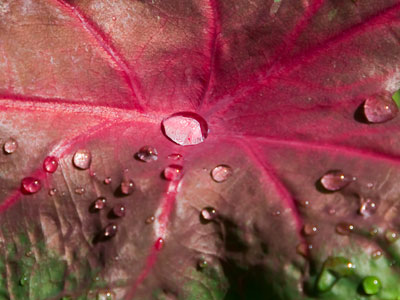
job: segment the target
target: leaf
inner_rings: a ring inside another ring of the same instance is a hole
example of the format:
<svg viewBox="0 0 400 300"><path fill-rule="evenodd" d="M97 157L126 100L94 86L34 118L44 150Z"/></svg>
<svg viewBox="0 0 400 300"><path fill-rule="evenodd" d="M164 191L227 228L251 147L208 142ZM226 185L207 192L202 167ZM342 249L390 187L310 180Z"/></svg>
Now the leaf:
<svg viewBox="0 0 400 300"><path fill-rule="evenodd" d="M336 0L255 0L126 1L2 0L0 6L0 137L3 144L13 138L18 144L17 148L0 156L0 222L1 226L0 299L235 299L396 299L400 297L398 264L400 259L398 208L400 170L399 117L379 124L371 124L358 117L365 99L384 93L394 94L400 87L399 66L400 3L396 0L364 1ZM191 112L202 116L208 124L209 134L203 144L181 147L165 137L161 129L162 120L178 112ZM357 179L339 191L329 193L321 188L319 180L327 171L340 170ZM342 278L325 267L331 257L341 257L354 267L354 274ZM89 150L92 157L90 168L81 170L73 165L73 154L80 149ZM383 283L380 292L367 297L362 289L363 279L375 275ZM145 144L156 148L159 158L146 164L134 156ZM172 164L182 165L183 178L168 182L162 175L163 169ZM213 181L209 173L218 165L230 166L232 173L224 182ZM21 180L27 176L40 181L41 190L31 194L22 193ZM60 165L54 173L44 172L42 164L47 156L54 156ZM360 215L359 211L368 199L377 207L372 215ZM217 217L209 222L200 217L202 208L215 209ZM125 205L125 217L115 219L110 211L117 204ZM121 194L120 183L133 181L135 190L129 195ZM116 235L105 240L104 231L110 223L118 225ZM106 208L93 212L93 202L100 197L106 197ZM177 161L168 156L179 153L183 158ZM330 286L326 292L317 291L322 284ZM312 228L312 235L306 235L306 228ZM329 281L318 284L319 277Z"/></svg>

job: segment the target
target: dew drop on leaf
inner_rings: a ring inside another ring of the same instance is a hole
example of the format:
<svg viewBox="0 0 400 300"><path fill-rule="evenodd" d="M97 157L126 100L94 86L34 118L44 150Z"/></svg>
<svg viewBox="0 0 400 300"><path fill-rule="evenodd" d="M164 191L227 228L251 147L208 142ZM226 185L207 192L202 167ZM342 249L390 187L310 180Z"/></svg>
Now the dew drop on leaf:
<svg viewBox="0 0 400 300"><path fill-rule="evenodd" d="M310 245L306 244L308 243L303 242L299 244L298 244L296 248L296 250L297 254L298 254L304 257L308 256L309 248L310 250Z"/></svg>
<svg viewBox="0 0 400 300"><path fill-rule="evenodd" d="M205 140L208 134L208 126L206 121L199 115L195 113L189 112L181 112L172 115L162 121L162 129L164 134L171 140L177 144L182 145L180 146L195 145L201 143Z"/></svg>
<svg viewBox="0 0 400 300"><path fill-rule="evenodd" d="M381 257L383 254L381 250L378 250L374 251L371 255L373 259L377 259Z"/></svg>
<svg viewBox="0 0 400 300"><path fill-rule="evenodd" d="M214 220L217 216L217 211L212 207L206 207L202 209L200 213L201 219L204 221L209 221L207 222Z"/></svg>
<svg viewBox="0 0 400 300"><path fill-rule="evenodd" d="M331 289L335 284L340 277L349 276L353 275L357 266L347 259L343 257L329 257L324 263L323 269L319 276L317 283L317 289L321 292L325 292Z"/></svg>
<svg viewBox="0 0 400 300"><path fill-rule="evenodd" d="M385 238L388 243L392 243L396 242L399 238L399 234L396 232L390 229L388 229L385 233Z"/></svg>
<svg viewBox="0 0 400 300"><path fill-rule="evenodd" d="M303 227L303 233L308 236L311 236L316 234L318 230L317 226L310 224L305 224Z"/></svg>
<svg viewBox="0 0 400 300"><path fill-rule="evenodd" d="M199 269L203 269L207 268L208 264L207 260L203 259L200 259L197 264Z"/></svg>
<svg viewBox="0 0 400 300"><path fill-rule="evenodd" d="M182 159L183 157L181 154L177 153L173 153L169 155L168 154L168 158L172 160L178 161Z"/></svg>
<svg viewBox="0 0 400 300"><path fill-rule="evenodd" d="M112 178L110 177L106 177L104 180L104 184L108 185L109 184L112 182Z"/></svg>
<svg viewBox="0 0 400 300"><path fill-rule="evenodd" d="M56 188L51 188L53 189L50 189L48 193L50 196L54 196L55 195L57 191Z"/></svg>
<svg viewBox="0 0 400 300"><path fill-rule="evenodd" d="M109 223L104 229L104 233L103 231L104 237L109 238L114 237L116 235L118 228L117 224L113 223Z"/></svg>
<svg viewBox="0 0 400 300"><path fill-rule="evenodd" d="M179 165L170 165L164 169L163 174L165 179L169 181L173 181L180 180L182 177L182 171L183 167Z"/></svg>
<svg viewBox="0 0 400 300"><path fill-rule="evenodd" d="M54 173L57 170L58 166L58 161L56 157L52 156L47 156L44 161L43 164L43 168L46 172L50 173Z"/></svg>
<svg viewBox="0 0 400 300"><path fill-rule="evenodd" d="M114 206L112 210L113 215L117 217L124 217L126 212L125 206L121 204L118 204Z"/></svg>
<svg viewBox="0 0 400 300"><path fill-rule="evenodd" d="M220 183L225 181L231 176L233 172L231 167L226 165L219 165L212 169L211 174L212 179L216 182Z"/></svg>
<svg viewBox="0 0 400 300"><path fill-rule="evenodd" d="M3 148L4 152L7 154L11 154L15 152L18 147L18 144L16 140L12 138L10 138L4 143Z"/></svg>
<svg viewBox="0 0 400 300"><path fill-rule="evenodd" d="M150 217L146 218L145 222L146 224L150 224L154 222L155 221L155 217L153 216L148 216Z"/></svg>
<svg viewBox="0 0 400 300"><path fill-rule="evenodd" d="M121 193L125 195L129 195L133 193L135 189L135 187L134 182L130 179L123 179L120 186Z"/></svg>
<svg viewBox="0 0 400 300"><path fill-rule="evenodd" d="M136 157L140 160L144 162L149 162L156 161L158 158L158 154L157 150L153 147L149 146L142 146L144 147L140 148L136 155Z"/></svg>
<svg viewBox="0 0 400 300"><path fill-rule="evenodd" d="M390 120L396 117L398 113L398 108L395 102L394 102L390 93L385 93L373 96L367 99L364 104L364 112L365 116L369 122L374 123L382 123Z"/></svg>
<svg viewBox="0 0 400 300"><path fill-rule="evenodd" d="M75 188L74 192L78 195L81 195L85 193L85 189L82 187L79 187Z"/></svg>
<svg viewBox="0 0 400 300"><path fill-rule="evenodd" d="M364 201L363 199L359 210L360 215L365 216L363 217L368 217L372 215L376 212L377 206L375 202L370 199L365 199Z"/></svg>
<svg viewBox="0 0 400 300"><path fill-rule="evenodd" d="M73 157L73 164L78 168L84 170L88 169L90 166L92 157L91 156L91 152L88 150L84 149L80 149L76 151Z"/></svg>
<svg viewBox="0 0 400 300"><path fill-rule="evenodd" d="M37 179L32 177L27 177L23 179L21 183L21 188L23 192L29 194L33 194L37 192L41 189L41 185L40 180Z"/></svg>
<svg viewBox="0 0 400 300"><path fill-rule="evenodd" d="M354 225L347 223L339 223L336 227L336 232L341 235L349 235L353 232L354 228Z"/></svg>
<svg viewBox="0 0 400 300"><path fill-rule="evenodd" d="M106 198L102 197L100 197L96 199L93 206L96 210L102 210L106 205Z"/></svg>
<svg viewBox="0 0 400 300"><path fill-rule="evenodd" d="M378 277L374 276L369 276L365 278L364 278L362 282L362 285L364 293L368 295L373 295L377 294L380 290L382 286L381 282Z"/></svg>
<svg viewBox="0 0 400 300"><path fill-rule="evenodd" d="M322 185L326 190L331 191L337 191L345 187L355 179L343 173L342 171L338 170L333 170L335 171L330 171L323 175L320 181Z"/></svg>
<svg viewBox="0 0 400 300"><path fill-rule="evenodd" d="M97 295L96 300L115 300L116 298L115 299L115 294L113 292L107 291L99 291Z"/></svg>
<svg viewBox="0 0 400 300"><path fill-rule="evenodd" d="M163 237L162 239L161 237L157 239L154 245L155 249L159 251L160 250L163 248L165 243Z"/></svg>

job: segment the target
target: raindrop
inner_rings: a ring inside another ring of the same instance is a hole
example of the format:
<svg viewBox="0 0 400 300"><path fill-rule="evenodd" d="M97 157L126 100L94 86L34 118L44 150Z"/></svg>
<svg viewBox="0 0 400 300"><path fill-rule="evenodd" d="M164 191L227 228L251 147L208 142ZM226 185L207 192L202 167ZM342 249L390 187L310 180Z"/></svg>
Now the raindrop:
<svg viewBox="0 0 400 300"><path fill-rule="evenodd" d="M353 232L354 228L354 225L347 223L339 223L336 227L336 232L341 235L349 235Z"/></svg>
<svg viewBox="0 0 400 300"><path fill-rule="evenodd" d="M56 157L52 156L47 156L44 161L43 163L43 167L45 171L49 173L53 173L57 170L58 166L58 161Z"/></svg>
<svg viewBox="0 0 400 300"><path fill-rule="evenodd" d="M337 191L343 188L356 179L354 178L353 178L343 173L342 171L338 170L328 171L325 175L324 174L320 180L321 183L324 188L329 191Z"/></svg>
<svg viewBox="0 0 400 300"><path fill-rule="evenodd" d="M73 164L78 168L84 170L89 168L91 163L91 152L88 150L84 149L80 149L76 151L73 157Z"/></svg>
<svg viewBox="0 0 400 300"><path fill-rule="evenodd" d="M56 188L51 188L53 189L50 189L48 193L50 196L54 196L55 195L57 191Z"/></svg>
<svg viewBox="0 0 400 300"><path fill-rule="evenodd" d="M4 143L3 148L4 152L7 154L11 154L15 152L18 147L18 144L16 140L12 138L10 138Z"/></svg>
<svg viewBox="0 0 400 300"><path fill-rule="evenodd" d="M381 250L378 250L374 251L371 255L373 259L377 259L381 257L383 254Z"/></svg>
<svg viewBox="0 0 400 300"><path fill-rule="evenodd" d="M159 237L161 238L158 238L154 245L155 249L159 251L160 250L163 248L165 243L163 238Z"/></svg>
<svg viewBox="0 0 400 300"><path fill-rule="evenodd" d="M129 195L132 194L135 189L135 186L133 181L129 179L123 179L120 186L121 193L125 195Z"/></svg>
<svg viewBox="0 0 400 300"><path fill-rule="evenodd" d="M387 242L392 243L396 242L399 238L399 234L398 233L390 229L385 232L385 240L386 238Z"/></svg>
<svg viewBox="0 0 400 300"><path fill-rule="evenodd" d="M360 214L365 217L368 217L372 215L376 212L377 206L375 202L374 203L371 199L367 199L362 201L359 211Z"/></svg>
<svg viewBox="0 0 400 300"><path fill-rule="evenodd" d="M125 206L122 205L122 204L118 204L114 206L112 210L113 215L117 217L124 217L126 212Z"/></svg>
<svg viewBox="0 0 400 300"><path fill-rule="evenodd" d="M394 102L390 93L385 93L373 96L367 99L364 104L364 112L365 116L369 122L374 123L382 123L390 120L396 117L398 113L398 108L395 102Z"/></svg>
<svg viewBox="0 0 400 300"><path fill-rule="evenodd" d="M176 165L171 165L167 167L166 167L163 172L164 178L169 181L173 181L180 180L182 176L182 166Z"/></svg>
<svg viewBox="0 0 400 300"><path fill-rule="evenodd" d="M41 189L41 185L40 180L37 179L32 177L27 177L21 180L21 187L23 192L29 194L33 194L37 192Z"/></svg>
<svg viewBox="0 0 400 300"><path fill-rule="evenodd" d="M217 216L217 211L212 207L206 207L202 209L200 213L201 219L208 222L214 220Z"/></svg>
<svg viewBox="0 0 400 300"><path fill-rule="evenodd" d="M81 195L85 193L85 189L82 187L79 187L75 188L74 192L79 195Z"/></svg>
<svg viewBox="0 0 400 300"><path fill-rule="evenodd" d="M380 290L382 286L381 282L378 277L374 276L369 276L365 278L364 278L362 283L363 291L368 295L373 295L377 294Z"/></svg>
<svg viewBox="0 0 400 300"><path fill-rule="evenodd" d="M112 300L116 299L114 293L109 291L99 291L97 295L96 300Z"/></svg>
<svg viewBox="0 0 400 300"><path fill-rule="evenodd" d="M203 142L206 138L208 134L208 126L206 121L202 117L195 113L189 112L180 112L170 116L162 121L162 129L164 133L169 139L178 144L182 146L191 145L195 145Z"/></svg>
<svg viewBox="0 0 400 300"><path fill-rule="evenodd" d="M105 228L103 233L104 237L109 238L114 237L116 235L118 228L117 224L113 223L109 223Z"/></svg>
<svg viewBox="0 0 400 300"><path fill-rule="evenodd" d="M220 183L225 181L232 175L233 171L231 167L227 165L219 165L212 169L211 174L212 179L216 182Z"/></svg>
<svg viewBox="0 0 400 300"><path fill-rule="evenodd" d="M112 182L112 178L110 177L106 177L104 180L104 184L108 185L109 184Z"/></svg>
<svg viewBox="0 0 400 300"><path fill-rule="evenodd" d="M140 148L136 155L136 157L140 160L144 162L149 162L156 161L158 158L158 154L157 150L153 147L149 146L142 146L144 147Z"/></svg>
<svg viewBox="0 0 400 300"><path fill-rule="evenodd" d="M148 216L150 217L146 218L145 222L146 224L150 224L154 222L155 221L155 217L153 216Z"/></svg>
<svg viewBox="0 0 400 300"><path fill-rule="evenodd" d="M184 157L180 154L178 153L174 153L169 155L168 154L168 158L172 160L178 161L182 159Z"/></svg>
<svg viewBox="0 0 400 300"><path fill-rule="evenodd" d="M96 210L102 210L106 205L106 198L102 197L100 197L96 199L93 206Z"/></svg>
<svg viewBox="0 0 400 300"><path fill-rule="evenodd" d="M303 233L308 236L311 236L316 234L318 230L318 229L315 225L309 224L305 224L303 227Z"/></svg>

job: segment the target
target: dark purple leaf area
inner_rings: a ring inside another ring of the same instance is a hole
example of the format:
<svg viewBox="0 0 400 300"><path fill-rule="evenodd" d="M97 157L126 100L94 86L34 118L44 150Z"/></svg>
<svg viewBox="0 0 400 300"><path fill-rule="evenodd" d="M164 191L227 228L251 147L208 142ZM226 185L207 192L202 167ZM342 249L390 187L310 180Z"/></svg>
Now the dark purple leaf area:
<svg viewBox="0 0 400 300"><path fill-rule="evenodd" d="M308 277L311 260L321 261L339 249L363 249L370 254L377 247L374 242L359 236L337 236L334 228L338 222L350 221L360 228L397 226L395 200L399 198L400 160L399 117L379 125L358 121L356 111L366 98L384 92L394 93L400 86L400 3L396 0L253 0L117 0L0 0L0 136L3 143L12 136L19 144L12 154L0 154L0 220L2 245L13 243L18 247L17 234L25 233L34 245L44 240L46 248L66 260L68 273L78 277L78 287L69 294L77 296L87 292L90 285L81 270L93 270L120 299L193 299L190 283L199 280L209 294L204 299L228 299L252 299L241 285L248 276L263 276L264 299L303 299L305 293L301 285ZM209 134L204 143L184 147L174 144L161 133L161 120L179 111L196 112L208 122ZM338 193L323 193L315 187L318 180L328 170L343 170L358 179ZM166 181L161 175L165 166L178 163L167 156L173 153L181 153L184 176L180 181ZM203 282L194 275L198 261L205 258L219 276L217 287ZM373 198L378 204L378 212L368 220L356 216L360 198ZM73 154L79 149L89 149L93 155L90 170L78 170L72 163ZM157 161L144 163L133 157L144 144L156 147L159 156ZM213 181L209 172L219 164L230 165L234 174L223 183ZM26 177L40 178L42 189L27 196L20 191L21 180ZM112 239L99 241L95 238L112 221L118 224L118 233ZM135 182L135 192L123 198L117 189L126 175ZM203 224L198 216L203 207L215 207L219 220ZM42 168L46 156L55 156L60 163L56 173L46 173ZM110 220L109 209L118 204L126 205L126 217ZM296 252L296 246L306 241L314 246L307 260ZM107 209L92 213L89 208L98 197L107 197ZM302 226L311 223L318 227L318 235L303 237ZM34 251L35 262L40 265L41 251ZM11 278L12 266L7 266L5 278ZM144 220L153 215L156 221L148 225ZM155 290L165 294L163 298L155 298ZM2 256L7 257L7 247L2 246ZM68 284L60 296L68 295ZM111 184L103 183L110 176Z"/></svg>

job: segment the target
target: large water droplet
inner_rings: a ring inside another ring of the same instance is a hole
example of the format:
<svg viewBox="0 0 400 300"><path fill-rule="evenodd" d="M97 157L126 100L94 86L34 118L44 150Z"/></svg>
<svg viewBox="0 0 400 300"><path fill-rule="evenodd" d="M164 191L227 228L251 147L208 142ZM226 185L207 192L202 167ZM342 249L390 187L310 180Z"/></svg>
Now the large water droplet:
<svg viewBox="0 0 400 300"><path fill-rule="evenodd" d="M126 212L125 206L121 204L118 204L113 207L112 212L115 217L124 217Z"/></svg>
<svg viewBox="0 0 400 300"><path fill-rule="evenodd" d="M118 230L118 228L117 224L113 223L109 223L105 228L103 233L104 237L109 238L114 237L116 234Z"/></svg>
<svg viewBox="0 0 400 300"><path fill-rule="evenodd" d="M362 283L363 291L368 295L373 295L377 294L380 290L382 286L381 282L378 277L374 276L369 276L365 278L364 278Z"/></svg>
<svg viewBox="0 0 400 300"><path fill-rule="evenodd" d="M91 152L88 150L84 149L80 149L76 151L73 157L73 164L78 168L84 170L89 168L91 163Z"/></svg>
<svg viewBox="0 0 400 300"><path fill-rule="evenodd" d="M98 210L102 210L106 205L106 198L102 197L100 197L96 199L93 205L94 209Z"/></svg>
<svg viewBox="0 0 400 300"><path fill-rule="evenodd" d="M49 173L53 173L57 170L58 166L58 161L56 157L52 156L47 156L44 161L43 163L43 167L45 171Z"/></svg>
<svg viewBox="0 0 400 300"><path fill-rule="evenodd" d="M317 226L310 224L305 224L303 227L303 233L308 236L311 236L317 234L318 229Z"/></svg>
<svg viewBox="0 0 400 300"><path fill-rule="evenodd" d="M377 208L377 206L375 202L370 199L363 199L360 207L359 212L362 216L367 217L371 216L372 215L376 212Z"/></svg>
<svg viewBox="0 0 400 300"><path fill-rule="evenodd" d="M206 207L202 209L200 213L201 219L204 221L209 222L213 220L217 217L217 211L212 207Z"/></svg>
<svg viewBox="0 0 400 300"><path fill-rule="evenodd" d="M343 173L342 171L338 170L328 171L325 175L324 174L320 180L321 183L324 188L329 191L337 191L343 188L356 179Z"/></svg>
<svg viewBox="0 0 400 300"><path fill-rule="evenodd" d="M120 186L121 193L125 195L129 195L133 193L135 189L135 186L133 181L129 179L123 179Z"/></svg>
<svg viewBox="0 0 400 300"><path fill-rule="evenodd" d="M339 223L336 227L336 232L341 235L349 235L353 232L354 228L354 225L347 223Z"/></svg>
<svg viewBox="0 0 400 300"><path fill-rule="evenodd" d="M394 118L398 113L398 108L395 102L394 102L390 93L384 93L377 95L373 96L367 99L364 104L364 112L365 116L369 122L374 123L380 123L388 121Z"/></svg>
<svg viewBox="0 0 400 300"><path fill-rule="evenodd" d="M137 159L138 159L144 162L149 162L156 161L158 158L158 154L157 150L153 147L149 146L142 146L144 147L140 148L136 155Z"/></svg>
<svg viewBox="0 0 400 300"><path fill-rule="evenodd" d="M10 138L4 143L3 148L3 149L6 154L11 154L16 151L17 147L18 149L18 144L16 140L12 138Z"/></svg>
<svg viewBox="0 0 400 300"><path fill-rule="evenodd" d="M37 192L41 189L41 185L40 180L37 179L32 177L27 177L21 180L21 188L23 192L29 194L33 194Z"/></svg>
<svg viewBox="0 0 400 300"><path fill-rule="evenodd" d="M231 167L226 165L219 165L214 168L213 168L211 172L211 176L213 180L219 183L226 181L232 174L233 172Z"/></svg>
<svg viewBox="0 0 400 300"><path fill-rule="evenodd" d="M165 243L163 237L162 239L161 237L157 239L154 245L155 249L159 251L160 250L163 248Z"/></svg>
<svg viewBox="0 0 400 300"><path fill-rule="evenodd" d="M323 268L322 272L321 272L317 281L317 289L321 292L325 292L331 289L335 284L340 277L346 276L350 276L354 274L356 267L352 262L343 257L329 257L325 262Z"/></svg>
<svg viewBox="0 0 400 300"><path fill-rule="evenodd" d="M164 133L169 139L178 144L183 146L199 144L205 140L208 134L208 126L206 121L202 117L195 113L189 112L181 112L172 115L162 121L162 128Z"/></svg>
<svg viewBox="0 0 400 300"><path fill-rule="evenodd" d="M183 167L179 165L171 165L167 167L164 170L163 174L165 179L171 181L173 181L180 180L182 176L182 171Z"/></svg>

